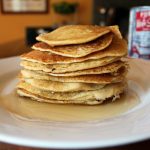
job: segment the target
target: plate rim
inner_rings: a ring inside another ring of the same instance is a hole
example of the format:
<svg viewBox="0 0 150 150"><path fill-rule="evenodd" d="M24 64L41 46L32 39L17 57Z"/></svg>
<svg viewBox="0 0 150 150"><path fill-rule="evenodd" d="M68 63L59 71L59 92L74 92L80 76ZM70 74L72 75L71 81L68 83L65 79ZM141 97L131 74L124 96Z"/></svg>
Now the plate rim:
<svg viewBox="0 0 150 150"><path fill-rule="evenodd" d="M7 135L7 134L5 135L0 133L0 141L2 142L19 145L22 146L32 147L37 148L45 148L64 149L68 149L72 148L76 149L97 148L107 148L117 146L121 146L129 144L132 144L138 142L142 142L142 141L150 139L150 135L148 134L146 134L138 136L131 136L125 139L126 138L118 138L111 140L103 141L99 142L101 141L80 142L66 142L56 141L58 142L50 141L46 141L34 140L32 139L19 137Z"/></svg>

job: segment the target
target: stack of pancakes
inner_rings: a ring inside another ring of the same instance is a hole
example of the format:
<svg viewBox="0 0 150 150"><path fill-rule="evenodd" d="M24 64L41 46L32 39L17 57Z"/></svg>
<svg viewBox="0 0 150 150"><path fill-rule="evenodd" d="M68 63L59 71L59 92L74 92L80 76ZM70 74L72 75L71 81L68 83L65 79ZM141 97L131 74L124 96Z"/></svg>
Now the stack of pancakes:
<svg viewBox="0 0 150 150"><path fill-rule="evenodd" d="M21 56L21 65L23 68L21 71L20 81L17 87L17 93L21 96L29 97L35 100L42 102L54 103L69 104L83 104L92 105L99 104L108 99L116 100L125 89L127 85L126 83L127 63L121 60L127 55L127 45L125 41L122 37L118 28L118 26L114 26L104 27L88 25L67 25L59 28L49 33L39 35L36 39L41 42L39 42L32 46L34 50Z"/></svg>

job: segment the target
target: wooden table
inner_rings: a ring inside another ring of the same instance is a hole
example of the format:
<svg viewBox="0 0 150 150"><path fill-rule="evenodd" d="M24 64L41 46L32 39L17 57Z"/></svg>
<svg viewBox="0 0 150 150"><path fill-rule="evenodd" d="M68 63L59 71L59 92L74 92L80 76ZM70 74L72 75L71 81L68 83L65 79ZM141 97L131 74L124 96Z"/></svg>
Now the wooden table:
<svg viewBox="0 0 150 150"><path fill-rule="evenodd" d="M96 149L94 150L149 150L150 148L150 140L146 140L146 141L136 143L122 146L108 148ZM41 149L39 148L40 149L26 147L22 146L13 145L9 144L0 143L0 150L43 150L45 149Z"/></svg>
<svg viewBox="0 0 150 150"><path fill-rule="evenodd" d="M6 43L0 44L0 58L8 57L13 56L19 55L23 53L28 52L30 49L31 51L31 48L27 46L26 45L26 44L24 39L19 39L17 40L11 41Z"/></svg>
<svg viewBox="0 0 150 150"><path fill-rule="evenodd" d="M15 41L9 44L0 45L0 58L5 57L17 55L22 54L20 53L26 52L30 50L30 48L24 48L26 47L23 41L24 40L18 40L20 41ZM147 141L140 142L133 144L132 144L121 146L109 148L104 148L100 150L136 150L134 149L139 150L149 150L150 148L150 140L145 140ZM41 149L31 148L27 147L14 145L10 144L2 143L0 141L0 150L43 150ZM21 43L20 45L15 43ZM17 47L16 47L12 45L17 45ZM2 50L5 49L4 51ZM9 50L6 50L7 49Z"/></svg>

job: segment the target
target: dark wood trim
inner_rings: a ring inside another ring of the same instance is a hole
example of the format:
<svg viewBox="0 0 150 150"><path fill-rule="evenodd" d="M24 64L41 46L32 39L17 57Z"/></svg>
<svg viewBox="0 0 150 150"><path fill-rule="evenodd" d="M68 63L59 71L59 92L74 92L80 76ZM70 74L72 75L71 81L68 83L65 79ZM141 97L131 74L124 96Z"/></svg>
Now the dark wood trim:
<svg viewBox="0 0 150 150"><path fill-rule="evenodd" d="M37 12L33 11L21 12L22 11L18 12L6 11L3 9L3 1L5 0L0 0L0 5L1 13L7 15L8 14L17 15L26 14L24 15L28 14L26 15L31 14L29 15L36 14L45 14L49 13L49 8L50 10L49 4L49 0L45 0L46 4L46 10L44 11L40 11L42 12L38 11Z"/></svg>

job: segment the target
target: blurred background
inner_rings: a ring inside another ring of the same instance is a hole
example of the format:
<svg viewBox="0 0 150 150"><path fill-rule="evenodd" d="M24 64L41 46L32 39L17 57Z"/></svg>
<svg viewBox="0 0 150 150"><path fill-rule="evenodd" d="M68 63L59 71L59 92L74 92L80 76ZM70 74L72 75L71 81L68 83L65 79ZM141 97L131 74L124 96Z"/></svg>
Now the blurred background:
<svg viewBox="0 0 150 150"><path fill-rule="evenodd" d="M0 57L6 57L14 55L18 55L24 52L31 50L30 46L36 42L35 38L38 34L51 31L58 27L62 25L71 24L94 24L103 26L107 25L111 25L118 24L122 33L124 38L128 40L129 13L131 7L147 5L148 7L150 4L150 0L90 0L0 0Z"/></svg>

